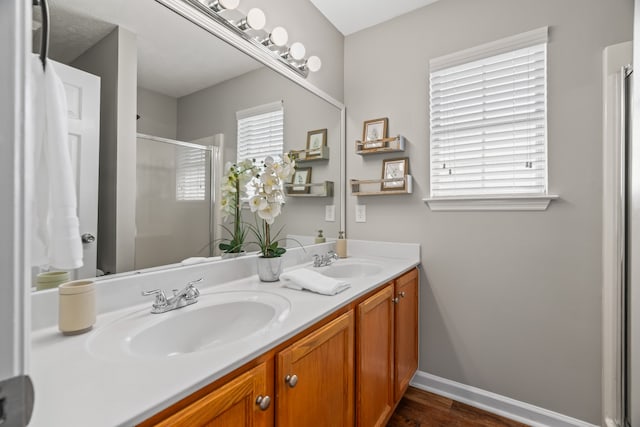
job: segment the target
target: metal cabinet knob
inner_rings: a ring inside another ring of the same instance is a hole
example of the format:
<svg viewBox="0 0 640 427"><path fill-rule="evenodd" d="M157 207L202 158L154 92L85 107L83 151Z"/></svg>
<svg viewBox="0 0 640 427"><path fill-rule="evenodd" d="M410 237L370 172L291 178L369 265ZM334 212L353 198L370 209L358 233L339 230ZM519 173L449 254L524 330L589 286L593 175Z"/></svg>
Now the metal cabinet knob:
<svg viewBox="0 0 640 427"><path fill-rule="evenodd" d="M397 297L393 298L391 300L394 304L398 304L399 302L399 298Z"/></svg>
<svg viewBox="0 0 640 427"><path fill-rule="evenodd" d="M256 404L259 406L260 410L265 411L269 408L271 399L269 396L265 396L259 395L256 400Z"/></svg>
<svg viewBox="0 0 640 427"><path fill-rule="evenodd" d="M89 233L85 233L81 235L82 244L83 243L85 243L86 244L95 242L96 239L95 236Z"/></svg>
<svg viewBox="0 0 640 427"><path fill-rule="evenodd" d="M297 375L293 374L295 375L287 375L285 378L285 383L287 383L288 384L290 388L294 388L297 384L298 383L298 379Z"/></svg>
<svg viewBox="0 0 640 427"><path fill-rule="evenodd" d="M406 295L404 291L402 291L397 294L402 298L404 298Z"/></svg>

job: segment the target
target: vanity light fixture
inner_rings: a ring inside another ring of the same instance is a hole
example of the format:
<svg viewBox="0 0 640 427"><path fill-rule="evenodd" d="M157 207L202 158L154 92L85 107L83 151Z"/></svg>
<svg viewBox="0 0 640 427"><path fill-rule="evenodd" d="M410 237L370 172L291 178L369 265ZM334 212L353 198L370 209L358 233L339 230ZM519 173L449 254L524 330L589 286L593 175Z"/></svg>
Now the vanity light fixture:
<svg viewBox="0 0 640 427"><path fill-rule="evenodd" d="M237 8L239 4L240 0L213 0L208 2L208 7L212 9L213 11L217 12L221 12L225 10L233 10Z"/></svg>
<svg viewBox="0 0 640 427"><path fill-rule="evenodd" d="M263 45L268 47L274 45L278 47L282 47L287 45L288 39L288 33L286 29L280 26L273 28L268 37L264 40L262 42Z"/></svg>
<svg viewBox="0 0 640 427"><path fill-rule="evenodd" d="M286 52L281 56L288 59L292 59L298 61L303 60L306 53L306 48L302 43L298 42L294 42Z"/></svg>
<svg viewBox="0 0 640 427"><path fill-rule="evenodd" d="M239 29L245 31L251 29L255 30L259 30L263 29L266 23L266 17L263 11L257 8L252 8L247 12L247 17L240 21L237 25Z"/></svg>
<svg viewBox="0 0 640 427"><path fill-rule="evenodd" d="M238 20L225 16L224 11L237 9L241 0L181 0L194 7L214 21L243 38L248 42L264 50L273 58L288 66L292 70L306 78L309 72L315 72L321 69L321 59L314 55L305 60L306 50L302 43L296 42L287 47L288 34L286 29L278 26L272 29L266 37L267 32L263 30L266 24L266 18L264 12L257 8L250 9L245 18ZM273 45L279 48L273 50Z"/></svg>
<svg viewBox="0 0 640 427"><path fill-rule="evenodd" d="M322 65L320 58L317 56L313 55L308 58L305 63L303 67L307 68L310 72L315 72L319 71Z"/></svg>

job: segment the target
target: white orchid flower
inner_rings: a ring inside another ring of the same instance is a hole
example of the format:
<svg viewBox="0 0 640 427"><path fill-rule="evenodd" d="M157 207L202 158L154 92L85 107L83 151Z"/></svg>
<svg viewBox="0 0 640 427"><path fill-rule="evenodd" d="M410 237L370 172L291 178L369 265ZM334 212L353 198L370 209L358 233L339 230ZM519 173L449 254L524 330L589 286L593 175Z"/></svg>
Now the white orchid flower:
<svg viewBox="0 0 640 427"><path fill-rule="evenodd" d="M278 203L267 203L265 208L258 210L258 216L270 225L274 222L275 218L280 214L281 210L281 205Z"/></svg>
<svg viewBox="0 0 640 427"><path fill-rule="evenodd" d="M251 211L255 213L256 211L260 212L259 211L267 208L268 207L268 203L265 198L260 195L252 196L249 200L249 204Z"/></svg>

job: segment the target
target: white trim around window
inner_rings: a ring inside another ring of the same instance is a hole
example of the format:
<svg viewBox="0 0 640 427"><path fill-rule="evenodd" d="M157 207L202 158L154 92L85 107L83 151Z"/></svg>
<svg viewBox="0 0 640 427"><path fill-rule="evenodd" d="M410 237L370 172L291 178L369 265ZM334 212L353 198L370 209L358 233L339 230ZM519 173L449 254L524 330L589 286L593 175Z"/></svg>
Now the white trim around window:
<svg viewBox="0 0 640 427"><path fill-rule="evenodd" d="M552 200L556 199L560 196L554 195L531 195L529 196L514 196L466 197L423 198L423 200L429 207L433 211L542 211L546 210Z"/></svg>

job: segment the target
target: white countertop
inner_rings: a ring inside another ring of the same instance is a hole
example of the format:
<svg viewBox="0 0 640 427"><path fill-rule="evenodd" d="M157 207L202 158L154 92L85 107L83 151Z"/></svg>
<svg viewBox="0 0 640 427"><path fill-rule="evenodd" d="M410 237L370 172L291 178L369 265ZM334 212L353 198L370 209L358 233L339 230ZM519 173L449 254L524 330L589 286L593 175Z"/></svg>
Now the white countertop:
<svg viewBox="0 0 640 427"><path fill-rule="evenodd" d="M334 297L284 288L281 282L261 283L255 275L221 283L207 277L226 277L226 270L251 262L251 256L239 263L227 262L214 263L186 270L185 279L190 280L196 272L206 277L201 287L201 300L215 297L215 293L240 290L267 292L279 295L290 302L290 310L286 318L251 339L212 349L165 358L120 358L102 357L90 349L92 338L107 325L133 312L150 309L152 300L136 299L144 303L103 312L99 315L92 331L79 336L63 336L54 324L32 331L31 374L35 388L35 408L30 426L63 427L83 426L130 426L142 421L246 363L320 320L332 312L420 263L419 245L349 241L349 257L369 260L380 266L381 271L366 278L350 279L352 287ZM150 282L140 275L129 279L141 281L142 285L127 284L137 292ZM53 300L53 295L45 295L43 300L34 304L35 308ZM168 274L161 273L152 277L154 283ZM298 264L287 268L297 268L304 264ZM381 249L386 255L375 254ZM33 323L43 324L41 318ZM158 286L168 290L169 286Z"/></svg>

